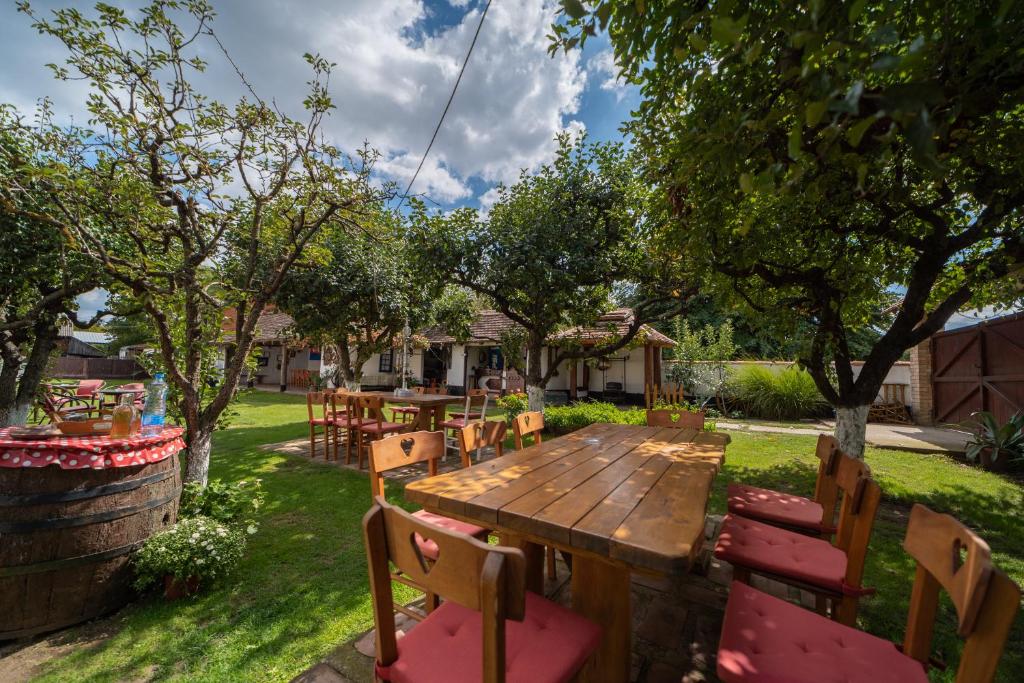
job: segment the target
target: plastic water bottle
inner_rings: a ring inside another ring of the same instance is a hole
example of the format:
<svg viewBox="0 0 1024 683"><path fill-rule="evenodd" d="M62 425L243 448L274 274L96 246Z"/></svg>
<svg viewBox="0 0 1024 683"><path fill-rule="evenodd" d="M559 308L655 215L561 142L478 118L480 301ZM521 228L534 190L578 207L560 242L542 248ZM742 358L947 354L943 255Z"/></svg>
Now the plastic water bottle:
<svg viewBox="0 0 1024 683"><path fill-rule="evenodd" d="M156 373L153 380L148 387L141 422L141 432L143 436L158 435L162 430L165 422L167 386L164 380L165 375L161 373Z"/></svg>

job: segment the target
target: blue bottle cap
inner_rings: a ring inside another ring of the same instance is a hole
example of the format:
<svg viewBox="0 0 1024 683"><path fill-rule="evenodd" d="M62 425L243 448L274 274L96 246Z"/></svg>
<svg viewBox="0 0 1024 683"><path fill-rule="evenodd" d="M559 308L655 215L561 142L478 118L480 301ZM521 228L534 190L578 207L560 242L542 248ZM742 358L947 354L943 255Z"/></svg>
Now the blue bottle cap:
<svg viewBox="0 0 1024 683"><path fill-rule="evenodd" d="M165 373L155 373L154 376L154 380L157 381L163 382L165 378Z"/></svg>

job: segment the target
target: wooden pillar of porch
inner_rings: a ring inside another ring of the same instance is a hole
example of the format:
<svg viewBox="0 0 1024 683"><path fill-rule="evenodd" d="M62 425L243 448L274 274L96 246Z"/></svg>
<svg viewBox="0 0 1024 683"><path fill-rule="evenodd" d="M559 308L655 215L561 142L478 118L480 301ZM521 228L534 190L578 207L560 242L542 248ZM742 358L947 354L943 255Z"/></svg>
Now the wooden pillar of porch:
<svg viewBox="0 0 1024 683"><path fill-rule="evenodd" d="M577 384L577 359L569 359L569 393L570 399L574 400L578 397Z"/></svg>
<svg viewBox="0 0 1024 683"><path fill-rule="evenodd" d="M648 386L653 386L653 358L652 347L649 343L645 343L644 348L644 391L646 391Z"/></svg>
<svg viewBox="0 0 1024 683"><path fill-rule="evenodd" d="M288 347L285 345L281 345L281 366L279 391L283 393L287 391L288 385L288 376L290 353Z"/></svg>
<svg viewBox="0 0 1024 683"><path fill-rule="evenodd" d="M652 346L653 368L653 383L660 386L662 379L662 348L659 346Z"/></svg>

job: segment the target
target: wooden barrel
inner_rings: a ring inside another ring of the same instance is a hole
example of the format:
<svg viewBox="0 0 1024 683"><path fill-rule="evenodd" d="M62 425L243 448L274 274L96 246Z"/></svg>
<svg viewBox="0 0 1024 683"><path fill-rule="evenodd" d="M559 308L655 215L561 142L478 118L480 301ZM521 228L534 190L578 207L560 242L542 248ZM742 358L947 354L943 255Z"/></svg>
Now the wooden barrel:
<svg viewBox="0 0 1024 683"><path fill-rule="evenodd" d="M14 469L0 468L0 640L21 637L65 627L117 609L133 597L130 553L153 534L172 525L176 520L181 483L178 457L174 455L149 464L100 470L66 470L54 467Z"/></svg>

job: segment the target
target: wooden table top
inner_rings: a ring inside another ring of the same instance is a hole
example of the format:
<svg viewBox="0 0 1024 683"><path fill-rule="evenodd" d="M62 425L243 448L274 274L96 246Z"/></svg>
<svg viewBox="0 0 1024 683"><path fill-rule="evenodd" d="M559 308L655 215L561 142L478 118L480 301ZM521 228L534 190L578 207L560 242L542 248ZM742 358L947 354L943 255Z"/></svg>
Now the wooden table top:
<svg viewBox="0 0 1024 683"><path fill-rule="evenodd" d="M729 435L692 430L631 425L595 424L572 433L481 464L407 484L405 497L429 510L573 551L583 551L636 569L668 574L687 573L704 536L706 508L712 482L722 464Z"/></svg>
<svg viewBox="0 0 1024 683"><path fill-rule="evenodd" d="M451 395L429 394L415 394L411 396L395 396L393 392L387 391L362 391L358 392L352 392L345 395L360 397L377 397L390 402L398 402L413 405L431 406L463 402L465 397Z"/></svg>

